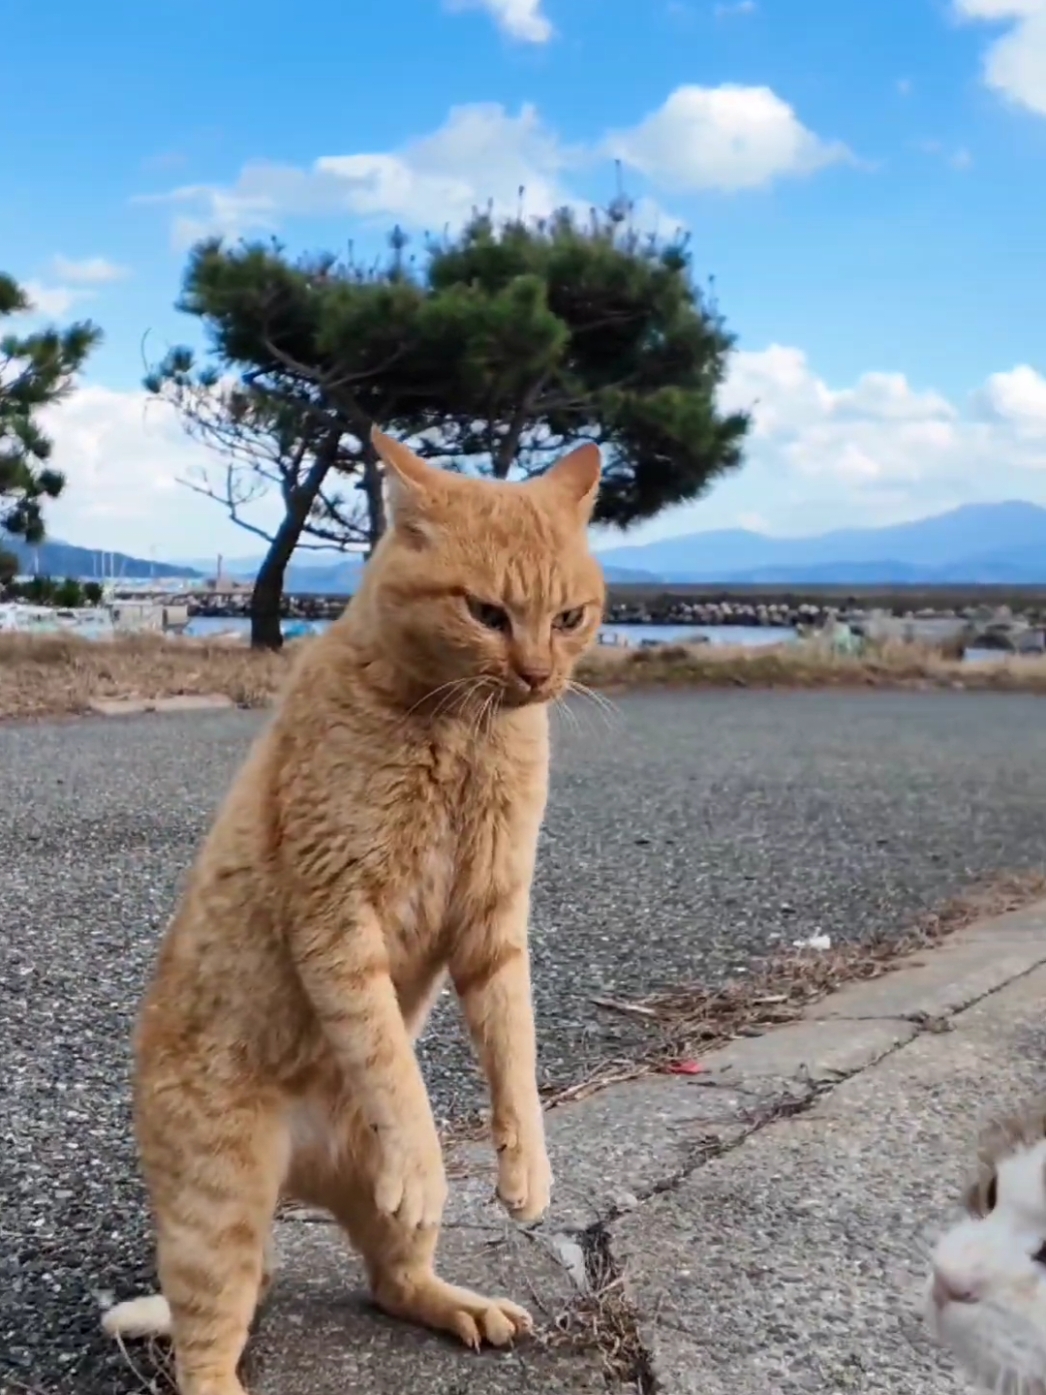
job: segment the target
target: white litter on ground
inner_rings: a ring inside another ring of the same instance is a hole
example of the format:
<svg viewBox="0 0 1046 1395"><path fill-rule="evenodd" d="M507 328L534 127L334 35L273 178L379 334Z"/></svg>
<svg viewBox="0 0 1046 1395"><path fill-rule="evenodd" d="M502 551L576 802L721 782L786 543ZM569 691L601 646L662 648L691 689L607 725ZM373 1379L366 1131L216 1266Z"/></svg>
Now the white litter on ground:
<svg viewBox="0 0 1046 1395"><path fill-rule="evenodd" d="M805 948L823 951L831 949L831 937L827 934L821 933L817 933L806 939L793 941L793 947L798 948Z"/></svg>

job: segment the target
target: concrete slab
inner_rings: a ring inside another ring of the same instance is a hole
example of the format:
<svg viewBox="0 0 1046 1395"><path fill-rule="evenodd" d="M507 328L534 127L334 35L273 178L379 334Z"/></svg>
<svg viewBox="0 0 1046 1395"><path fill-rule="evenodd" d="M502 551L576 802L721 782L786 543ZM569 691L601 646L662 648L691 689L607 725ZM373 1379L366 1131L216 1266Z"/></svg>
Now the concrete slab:
<svg viewBox="0 0 1046 1395"><path fill-rule="evenodd" d="M561 1395L606 1395L600 1354L575 1348L556 1331L555 1320L577 1296L571 1276L546 1247L505 1222L498 1225L450 1225L442 1237L440 1271L450 1280L493 1294L503 1294L529 1307L539 1327L539 1333L510 1352L472 1353L450 1339L384 1317L369 1307L362 1268L333 1225L289 1221L277 1225L276 1239L280 1270L271 1300L251 1344L246 1372L252 1395L339 1395L364 1391L371 1395L402 1395L405 1390L431 1395L506 1395L538 1389Z"/></svg>
<svg viewBox="0 0 1046 1395"><path fill-rule="evenodd" d="M769 1030L763 1036L739 1039L720 1051L710 1053L704 1060L707 1069L717 1079L753 1080L762 1077L784 1080L796 1078L816 1083L840 1079L864 1069L910 1040L918 1029L916 1024L895 1018L865 1020L860 1017L841 1020L806 1020Z"/></svg>
<svg viewBox="0 0 1046 1395"><path fill-rule="evenodd" d="M109 717L136 715L146 712L149 706L147 700L135 698L111 699L94 698L90 700L88 704L89 710L97 715Z"/></svg>
<svg viewBox="0 0 1046 1395"><path fill-rule="evenodd" d="M150 705L151 709L162 713L232 709L236 705L230 697L220 692L210 694L185 694L155 699Z"/></svg>
<svg viewBox="0 0 1046 1395"><path fill-rule="evenodd" d="M1032 939L1046 944L1046 902L1038 901L1020 909L977 921L955 936L955 940L983 940L995 943L1011 939Z"/></svg>
<svg viewBox="0 0 1046 1395"><path fill-rule="evenodd" d="M545 1117L548 1146L555 1180L551 1215L545 1229L574 1233L637 1205L668 1180L693 1167L704 1156L741 1137L769 1099L778 1097L780 1082L729 1080L721 1084L710 1079L657 1076L620 1085L550 1111ZM464 1220L492 1197L496 1178L495 1159L489 1141L453 1149L455 1175L448 1213L455 1220Z"/></svg>
<svg viewBox="0 0 1046 1395"><path fill-rule="evenodd" d="M226 694L211 694L187 694L156 698L129 697L108 699L98 698L89 701L89 710L98 715L109 717L139 715L148 712L171 713L233 709L236 704Z"/></svg>
<svg viewBox="0 0 1046 1395"><path fill-rule="evenodd" d="M991 1113L1018 1104L1041 1086L1046 1048L1046 969L1037 969L955 1017L953 1032L927 1033L832 1090L802 1116L767 1126L611 1226L611 1243L637 1311L655 1377L665 1391L717 1395L789 1395L856 1390L871 1395L954 1395L958 1381L947 1357L938 1352L924 1332L918 1299L930 1243L951 1212L971 1159L977 1128Z"/></svg>
<svg viewBox="0 0 1046 1395"><path fill-rule="evenodd" d="M812 1008L808 1016L812 1020L839 1019L937 1017L954 1013L1046 961L1046 911L1040 906L1034 910L979 923L896 971L877 979L847 986Z"/></svg>

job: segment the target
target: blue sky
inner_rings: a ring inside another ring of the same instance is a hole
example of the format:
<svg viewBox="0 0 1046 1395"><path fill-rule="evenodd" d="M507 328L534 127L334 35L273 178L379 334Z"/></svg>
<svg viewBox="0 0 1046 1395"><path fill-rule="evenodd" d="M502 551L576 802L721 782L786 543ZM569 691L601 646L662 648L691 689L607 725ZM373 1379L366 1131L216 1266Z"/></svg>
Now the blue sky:
<svg viewBox="0 0 1046 1395"><path fill-rule="evenodd" d="M53 514L52 531L71 540L165 556L256 550L216 508L175 482L208 461L139 391L143 360L194 331L173 309L188 243L207 230L252 236L276 231L292 249L375 245L395 220L415 234L460 217L489 195L511 207L520 182L535 213L563 199L604 203L613 195L616 155L641 224L690 228L698 274L711 274L738 347L723 401L757 406L745 470L635 536L746 524L782 534L909 518L973 499L1046 497L1046 0L720 0L401 0L393 7L313 2L298 20L271 0L82 6L59 0L43 16L28 0L10 0L0 70L8 112L32 113L31 135L0 144L0 265L27 282L42 314L95 317L107 334L84 386L50 422L71 487Z"/></svg>

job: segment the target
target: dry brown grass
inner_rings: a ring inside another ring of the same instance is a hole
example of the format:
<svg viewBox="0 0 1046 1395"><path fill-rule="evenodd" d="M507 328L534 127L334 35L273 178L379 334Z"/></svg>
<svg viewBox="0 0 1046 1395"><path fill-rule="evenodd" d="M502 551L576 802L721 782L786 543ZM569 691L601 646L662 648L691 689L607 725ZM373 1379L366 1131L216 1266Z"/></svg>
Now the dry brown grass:
<svg viewBox="0 0 1046 1395"><path fill-rule="evenodd" d="M284 654L254 653L244 646L211 641L167 640L160 636L130 636L111 641L86 640L74 635L34 635L0 634L0 718L27 719L84 713L93 699L136 697L150 699L177 695L222 693L244 708L268 705L289 672L291 645Z"/></svg>
<svg viewBox="0 0 1046 1395"><path fill-rule="evenodd" d="M609 1387L635 1391L642 1395L655 1390L649 1359L642 1341L636 1312L626 1291L624 1277L613 1257L608 1234L600 1224L580 1236L585 1258L588 1291L554 1317L551 1330L543 1336L549 1346L566 1346L579 1353L591 1353L597 1356Z"/></svg>
<svg viewBox="0 0 1046 1395"><path fill-rule="evenodd" d="M712 989L698 982L628 1002L602 998L592 1000L599 1009L626 1014L650 1030L646 1043L631 1057L606 1061L585 1078L545 1093L547 1110L581 1099L610 1086L673 1070L681 1063L699 1063L700 1057L739 1038L758 1035L801 1018L809 1007L847 984L882 977L918 952L934 949L955 932L982 918L1000 915L1046 897L1046 871L1037 869L990 875L901 931L884 932L874 938L835 946L826 951L803 947L766 959L754 972Z"/></svg>
<svg viewBox="0 0 1046 1395"><path fill-rule="evenodd" d="M244 708L269 705L285 680L293 654L306 640L289 644L283 654L253 652L241 643L131 635L111 641L85 640L74 635L30 635L0 634L0 719L28 719L85 713L93 699L135 697L149 699L186 694L222 693ZM1046 658L1009 658L965 664L918 645L885 645L866 657L839 657L799 644L754 648L679 645L632 649L599 648L584 659L576 676L583 685L611 691L645 687L710 689L729 687L779 689L923 687L1046 693Z"/></svg>
<svg viewBox="0 0 1046 1395"><path fill-rule="evenodd" d="M668 688L714 688L733 687L767 689L930 687L1046 693L1046 658L1000 656L996 659L964 663L929 646L897 642L878 645L862 656L836 656L812 644L796 643L755 647L674 644L632 649L597 648L579 666L578 679L595 688L663 687Z"/></svg>

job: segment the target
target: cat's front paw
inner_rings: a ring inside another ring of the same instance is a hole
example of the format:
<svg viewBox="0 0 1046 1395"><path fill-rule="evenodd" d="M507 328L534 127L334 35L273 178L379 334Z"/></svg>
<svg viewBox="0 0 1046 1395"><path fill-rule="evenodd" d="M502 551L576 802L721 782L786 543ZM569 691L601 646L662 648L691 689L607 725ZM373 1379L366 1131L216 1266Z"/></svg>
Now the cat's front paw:
<svg viewBox="0 0 1046 1395"><path fill-rule="evenodd" d="M534 1128L509 1135L498 1141L498 1175L497 1196L513 1220L520 1222L531 1222L540 1219L549 1207L553 1179L546 1149L543 1126L540 1122Z"/></svg>
<svg viewBox="0 0 1046 1395"><path fill-rule="evenodd" d="M375 1185L375 1203L380 1213L394 1218L409 1229L435 1227L440 1224L447 1197L447 1184L439 1139L434 1129L430 1132L390 1132L382 1141L380 1166Z"/></svg>

